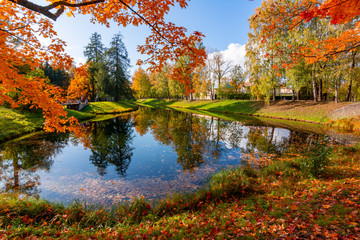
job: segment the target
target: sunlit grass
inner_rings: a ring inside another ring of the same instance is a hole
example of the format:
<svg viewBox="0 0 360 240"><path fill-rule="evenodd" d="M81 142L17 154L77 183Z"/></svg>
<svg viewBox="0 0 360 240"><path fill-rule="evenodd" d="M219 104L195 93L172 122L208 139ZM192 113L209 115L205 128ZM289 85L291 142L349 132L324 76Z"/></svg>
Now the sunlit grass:
<svg viewBox="0 0 360 240"><path fill-rule="evenodd" d="M0 141L3 141L12 137L20 136L20 135L38 130L42 128L44 121L42 117L41 112L31 112L22 110L5 108L0 106Z"/></svg>
<svg viewBox="0 0 360 240"><path fill-rule="evenodd" d="M109 114L125 112L133 110L137 107L130 101L123 101L119 102L92 102L81 111L87 113L102 114Z"/></svg>
<svg viewBox="0 0 360 240"><path fill-rule="evenodd" d="M7 108L0 106L0 142L28 133L30 133L42 129L44 121L40 110L30 110L32 111L25 110L13 109ZM87 120L93 118L98 114L109 114L127 112L136 109L136 105L129 101L123 101L121 102L102 102L90 103L83 111L79 111L67 109L65 110L68 112L68 116L73 116L79 120Z"/></svg>
<svg viewBox="0 0 360 240"><path fill-rule="evenodd" d="M81 121L83 120L87 120L95 117L96 115L91 113L80 111L79 111L68 109L65 110L68 112L68 117L74 116L72 117L74 117Z"/></svg>

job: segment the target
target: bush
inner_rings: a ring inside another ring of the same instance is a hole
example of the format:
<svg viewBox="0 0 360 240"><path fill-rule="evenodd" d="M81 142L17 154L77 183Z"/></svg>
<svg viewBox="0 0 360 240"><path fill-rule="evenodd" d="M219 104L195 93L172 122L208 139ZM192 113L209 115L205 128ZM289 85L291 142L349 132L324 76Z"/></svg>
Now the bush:
<svg viewBox="0 0 360 240"><path fill-rule="evenodd" d="M304 153L304 158L301 159L300 162L301 169L311 176L309 177L314 177L316 178L323 174L326 167L330 165L330 162L329 157L332 152L332 148L328 146L329 141L328 141L325 136L324 139L320 139L314 142L308 146Z"/></svg>

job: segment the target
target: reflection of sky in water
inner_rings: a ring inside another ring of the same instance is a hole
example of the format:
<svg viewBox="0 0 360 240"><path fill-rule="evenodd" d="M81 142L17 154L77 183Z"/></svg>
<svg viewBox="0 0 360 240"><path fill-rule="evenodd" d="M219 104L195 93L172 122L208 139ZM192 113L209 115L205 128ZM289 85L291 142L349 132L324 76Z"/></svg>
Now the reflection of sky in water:
<svg viewBox="0 0 360 240"><path fill-rule="evenodd" d="M107 174L102 177L97 173L97 167L89 163L89 157L91 153L91 149L86 149L80 144L76 147L70 142L56 157L50 171L39 171L39 175L41 179L40 196L53 201L71 202L74 199L86 200L89 204L90 202L110 204L144 196L150 199L154 199L162 196L163 197L176 191L190 191L198 188L204 180L217 169L231 165L240 164L240 150L227 150L230 155L226 155L217 161L215 165L209 163L202 166L194 171L183 171L181 166L177 162L177 155L171 146L166 146L158 143L150 133L141 136L136 132L133 144L135 146L131 163L124 177L119 176L112 165L106 169Z"/></svg>
<svg viewBox="0 0 360 240"><path fill-rule="evenodd" d="M183 170L188 162L179 162L175 141L171 142L167 145L161 143L156 139L154 131L159 131L159 127L149 131L141 136L131 124L130 130L131 140L127 141L132 149L131 161L124 176L119 175L114 164L108 164L101 177L99 173L99 168L90 162L92 150L83 148L82 144L74 145L71 141L67 141L53 156L53 162L49 169L41 169L34 172L39 178L40 183L37 187L39 191L39 196L50 201L59 201L67 203L77 199L91 203L107 204L108 205L133 199L135 197L144 196L149 199L155 199L179 191L191 191L199 188L210 175L222 168L241 164L242 153L250 144L249 137L250 133L260 133L263 138L252 140L261 142L263 139L270 138L270 142L274 145L283 143L285 139L289 138L290 131L285 129L260 127L254 126L247 127L238 122L220 121L215 120L210 124L210 119L196 119L190 121L198 124L197 128L192 129L194 136L200 133L207 137L206 142L202 143L199 139L193 141L193 145L204 144L203 163L193 169ZM184 144L182 150L186 152L188 147L186 142L187 138L181 138L188 133L182 132L177 134L178 144ZM171 122L169 126L182 130L182 122ZM214 159L210 149L215 147L219 150L218 159ZM5 182L0 180L0 190ZM177 115L171 119L178 121ZM111 133L111 127L110 132L109 138L114 137ZM125 121L134 121L132 118ZM167 132L161 129L160 133ZM256 150L257 144L252 149ZM184 112L180 117L184 118ZM210 134L207 129L211 129Z"/></svg>

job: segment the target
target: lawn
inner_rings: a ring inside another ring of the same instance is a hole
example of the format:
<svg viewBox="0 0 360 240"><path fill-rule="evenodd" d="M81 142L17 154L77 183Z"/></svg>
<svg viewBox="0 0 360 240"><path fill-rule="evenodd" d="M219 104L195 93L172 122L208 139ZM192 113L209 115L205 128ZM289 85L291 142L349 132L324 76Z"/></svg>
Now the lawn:
<svg viewBox="0 0 360 240"><path fill-rule="evenodd" d="M40 110L33 110L29 111L25 110L7 108L0 106L0 142L8 140L12 138L36 131L41 130L43 126L44 121ZM86 108L81 111L66 109L68 116L73 116L80 121L82 121L90 119L95 118L97 114L110 114L127 112L136 109L136 105L130 102L124 101L120 102L98 102L90 103Z"/></svg>
<svg viewBox="0 0 360 240"><path fill-rule="evenodd" d="M43 123L44 122L42 117L41 112L35 111L27 111L16 109L11 109L0 106L0 142L23 134L33 132L42 129Z"/></svg>
<svg viewBox="0 0 360 240"><path fill-rule="evenodd" d="M87 113L100 114L110 114L126 112L136 109L136 105L129 101L123 101L119 102L92 102L81 111Z"/></svg>

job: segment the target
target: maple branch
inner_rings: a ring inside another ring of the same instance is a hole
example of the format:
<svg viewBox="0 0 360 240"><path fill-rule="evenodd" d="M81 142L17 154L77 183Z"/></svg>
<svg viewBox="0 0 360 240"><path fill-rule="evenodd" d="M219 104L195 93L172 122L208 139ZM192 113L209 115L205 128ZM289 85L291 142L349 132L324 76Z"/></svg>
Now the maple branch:
<svg viewBox="0 0 360 240"><path fill-rule="evenodd" d="M14 3L39 13L55 21L56 21L59 16L63 13L65 9L64 7L79 7L91 5L99 3L105 2L105 0L95 0L78 3L72 3L65 1L61 0L53 3L47 6L41 6L33 3L27 0L8 0ZM173 43L167 38L152 24L131 7L122 0L118 1L125 6L148 25L162 38L166 41L172 46L174 46L174 43ZM60 8L54 13L50 12L50 10L60 6Z"/></svg>
<svg viewBox="0 0 360 240"><path fill-rule="evenodd" d="M132 12L141 19L148 25L162 38L166 41L172 46L174 46L174 44L164 36L163 36L157 28L152 24L148 21L142 16L138 13L132 8L122 0L119 0L119 2L125 6Z"/></svg>
<svg viewBox="0 0 360 240"><path fill-rule="evenodd" d="M15 28L9 29L4 29L0 28L0 31L7 32L7 33L11 31L15 31L21 29L22 29L30 25L30 23L26 23L28 24L25 24L21 26Z"/></svg>
<svg viewBox="0 0 360 240"><path fill-rule="evenodd" d="M66 1L58 1L51 4L43 8L46 10L50 10L59 6L75 7L79 7L86 6L99 3L105 2L105 0L95 0L86 2L78 3L70 3Z"/></svg>

